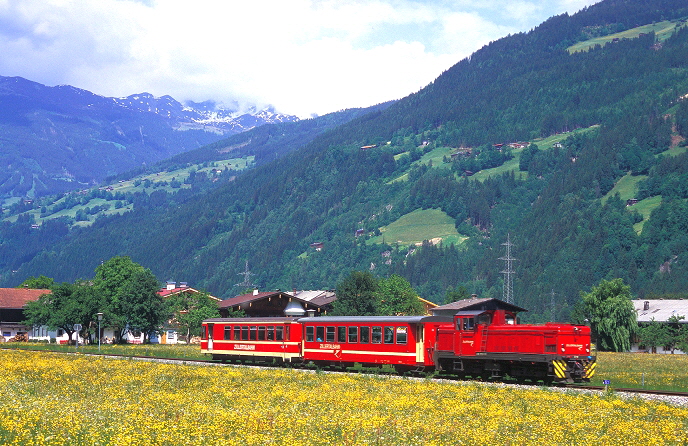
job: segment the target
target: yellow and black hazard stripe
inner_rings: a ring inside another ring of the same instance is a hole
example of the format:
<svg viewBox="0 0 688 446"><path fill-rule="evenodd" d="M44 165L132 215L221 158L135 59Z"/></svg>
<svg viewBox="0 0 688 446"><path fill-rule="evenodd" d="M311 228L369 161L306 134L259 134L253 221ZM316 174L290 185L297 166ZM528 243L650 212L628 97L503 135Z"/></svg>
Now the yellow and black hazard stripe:
<svg viewBox="0 0 688 446"><path fill-rule="evenodd" d="M560 379L565 379L567 378L566 373L568 367L567 366L566 362L563 360L553 360L552 363L555 376Z"/></svg>
<svg viewBox="0 0 688 446"><path fill-rule="evenodd" d="M596 369L596 361L590 361L584 365L584 368L585 372L583 377L588 379L595 375Z"/></svg>

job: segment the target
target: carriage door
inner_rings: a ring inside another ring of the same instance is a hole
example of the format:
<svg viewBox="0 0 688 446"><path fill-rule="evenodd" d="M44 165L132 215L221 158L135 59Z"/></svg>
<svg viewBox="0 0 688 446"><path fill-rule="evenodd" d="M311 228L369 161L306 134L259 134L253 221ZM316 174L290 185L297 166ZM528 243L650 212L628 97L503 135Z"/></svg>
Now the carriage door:
<svg viewBox="0 0 688 446"><path fill-rule="evenodd" d="M214 324L209 324L207 325L208 333L208 345L207 349L210 351L211 350L213 350L213 338Z"/></svg>
<svg viewBox="0 0 688 446"><path fill-rule="evenodd" d="M416 363L424 363L424 348L425 350L424 341L424 324L417 324L416 327Z"/></svg>

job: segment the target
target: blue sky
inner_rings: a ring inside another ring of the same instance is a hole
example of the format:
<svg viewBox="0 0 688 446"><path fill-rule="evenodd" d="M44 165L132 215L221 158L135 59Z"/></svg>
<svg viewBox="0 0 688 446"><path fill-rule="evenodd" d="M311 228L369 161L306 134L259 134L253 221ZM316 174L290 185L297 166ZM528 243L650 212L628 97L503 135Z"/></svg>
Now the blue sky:
<svg viewBox="0 0 688 446"><path fill-rule="evenodd" d="M105 96L119 97L146 91L157 96L170 95L179 100L238 102L245 104L274 105L279 111L304 117L354 107L363 107L409 95L431 82L445 70L489 42L517 32L528 31L550 17L566 12L571 14L598 0L428 0L247 0L0 0L0 75L24 77L47 85L72 85Z"/></svg>

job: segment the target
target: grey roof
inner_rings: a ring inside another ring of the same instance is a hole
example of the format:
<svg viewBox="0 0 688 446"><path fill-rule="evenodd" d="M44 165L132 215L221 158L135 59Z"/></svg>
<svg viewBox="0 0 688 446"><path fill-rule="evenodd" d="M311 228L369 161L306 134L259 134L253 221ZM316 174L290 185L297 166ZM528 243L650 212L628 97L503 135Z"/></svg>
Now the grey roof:
<svg viewBox="0 0 688 446"><path fill-rule="evenodd" d="M490 298L471 298L450 303L430 309L432 313L437 315L442 314L446 314L450 311L454 313L463 310L490 310L499 308L518 312L527 310L525 309L498 299Z"/></svg>
<svg viewBox="0 0 688 446"><path fill-rule="evenodd" d="M665 322L673 316L684 316L686 319L681 320L682 323L688 323L688 300L667 300L663 299L651 300L646 300L638 299L632 301L636 312L638 322L649 322L653 320L660 322ZM647 305L647 310L644 309Z"/></svg>

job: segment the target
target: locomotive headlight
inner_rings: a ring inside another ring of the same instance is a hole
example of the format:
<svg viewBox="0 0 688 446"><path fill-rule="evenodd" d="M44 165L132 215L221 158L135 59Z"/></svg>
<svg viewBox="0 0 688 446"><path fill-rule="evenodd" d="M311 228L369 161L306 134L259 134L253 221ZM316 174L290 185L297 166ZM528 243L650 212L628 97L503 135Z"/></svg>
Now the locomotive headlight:
<svg viewBox="0 0 688 446"><path fill-rule="evenodd" d="M586 347L586 353L590 353L590 348L588 344Z"/></svg>
<svg viewBox="0 0 688 446"><path fill-rule="evenodd" d="M565 352L565 347L563 344L561 347L561 351L564 352Z"/></svg>

